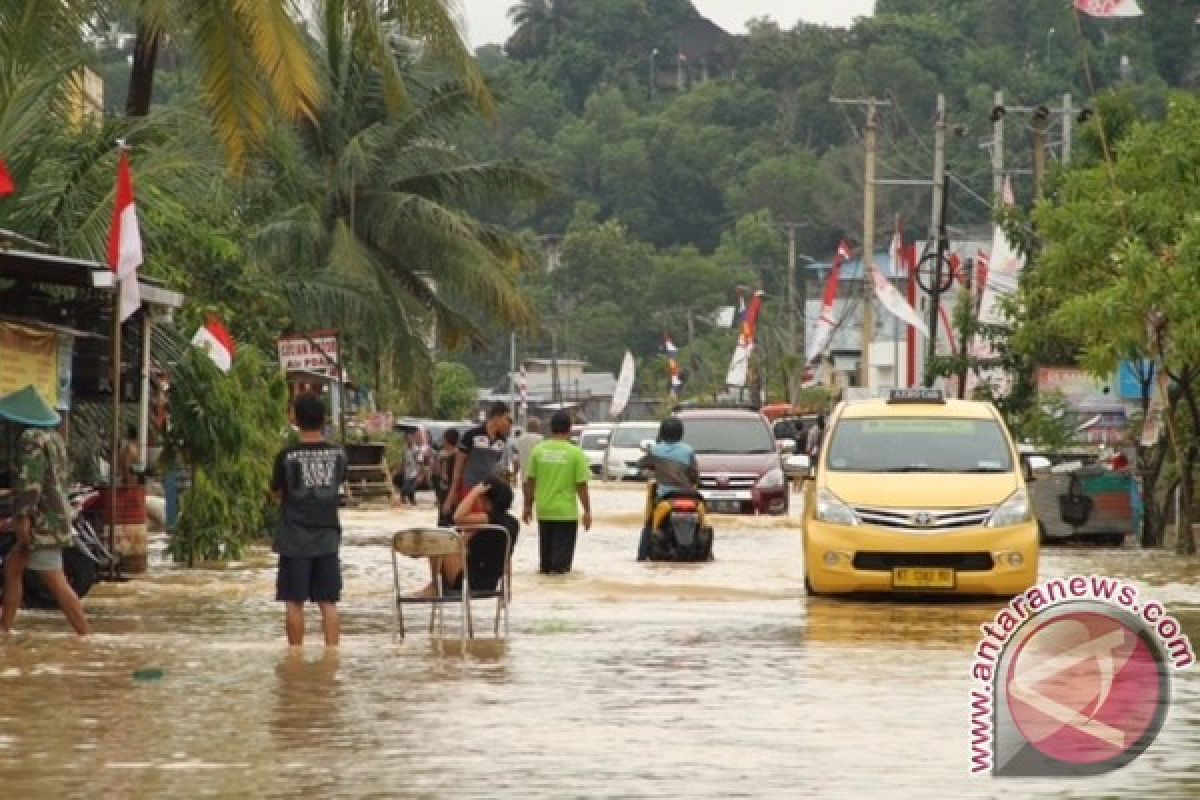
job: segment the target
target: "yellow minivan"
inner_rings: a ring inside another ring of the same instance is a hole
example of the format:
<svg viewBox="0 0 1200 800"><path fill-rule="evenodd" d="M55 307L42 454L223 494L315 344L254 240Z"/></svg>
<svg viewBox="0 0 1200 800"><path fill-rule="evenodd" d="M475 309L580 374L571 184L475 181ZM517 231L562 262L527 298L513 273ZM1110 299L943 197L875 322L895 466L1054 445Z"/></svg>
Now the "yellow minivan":
<svg viewBox="0 0 1200 800"><path fill-rule="evenodd" d="M806 590L811 594L866 592L948 593L976 595L1014 595L1034 585L1038 574L1039 535L1018 453L1000 415L992 404L944 398L936 389L893 390L887 397L840 404L832 413L811 481L806 481L803 532Z"/></svg>

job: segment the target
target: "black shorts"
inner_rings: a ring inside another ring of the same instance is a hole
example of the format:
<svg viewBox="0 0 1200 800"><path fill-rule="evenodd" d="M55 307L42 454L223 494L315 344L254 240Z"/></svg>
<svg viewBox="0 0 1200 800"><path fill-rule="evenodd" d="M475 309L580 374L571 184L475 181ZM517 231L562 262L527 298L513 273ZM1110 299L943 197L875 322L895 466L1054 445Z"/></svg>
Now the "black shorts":
<svg viewBox="0 0 1200 800"><path fill-rule="evenodd" d="M342 585L339 556L334 553L316 557L296 557L280 556L278 568L276 600L281 602L302 603L309 601L319 603L335 603L339 601Z"/></svg>

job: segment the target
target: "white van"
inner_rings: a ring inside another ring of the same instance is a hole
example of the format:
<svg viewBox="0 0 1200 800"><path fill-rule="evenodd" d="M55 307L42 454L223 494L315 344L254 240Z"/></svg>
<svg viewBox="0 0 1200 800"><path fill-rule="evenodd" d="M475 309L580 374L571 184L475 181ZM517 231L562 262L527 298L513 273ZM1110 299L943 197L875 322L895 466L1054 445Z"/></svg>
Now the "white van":
<svg viewBox="0 0 1200 800"><path fill-rule="evenodd" d="M645 440L655 440L660 424L655 421L628 421L619 423L613 427L604 458L604 467L603 472L605 480L615 480L630 479L641 480L645 479L645 472L638 467L638 463L644 454L640 445Z"/></svg>

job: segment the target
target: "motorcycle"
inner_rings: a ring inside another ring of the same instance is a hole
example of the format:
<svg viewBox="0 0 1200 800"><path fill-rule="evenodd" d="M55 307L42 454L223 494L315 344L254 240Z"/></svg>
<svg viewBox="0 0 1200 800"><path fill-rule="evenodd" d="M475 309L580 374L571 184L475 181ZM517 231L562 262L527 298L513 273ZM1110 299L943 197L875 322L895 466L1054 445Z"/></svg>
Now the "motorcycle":
<svg viewBox="0 0 1200 800"><path fill-rule="evenodd" d="M80 598L84 597L97 581L102 571L116 563L116 558L104 544L93 523L99 524L99 492L92 487L77 486L68 491L68 499L72 507L72 523L73 545L63 551L64 572L69 583ZM37 572L26 570L23 579L23 606L32 609L52 610L58 607L53 595L41 580ZM3 565L16 542L13 524L11 501L0 508L0 596L3 596L4 578Z"/></svg>
<svg viewBox="0 0 1200 800"><path fill-rule="evenodd" d="M707 524L707 511L703 495L694 491L675 491L656 501L657 482L650 481L647 488L647 501L646 524L649 530L648 548L644 554L649 561L701 562L713 560L714 529Z"/></svg>

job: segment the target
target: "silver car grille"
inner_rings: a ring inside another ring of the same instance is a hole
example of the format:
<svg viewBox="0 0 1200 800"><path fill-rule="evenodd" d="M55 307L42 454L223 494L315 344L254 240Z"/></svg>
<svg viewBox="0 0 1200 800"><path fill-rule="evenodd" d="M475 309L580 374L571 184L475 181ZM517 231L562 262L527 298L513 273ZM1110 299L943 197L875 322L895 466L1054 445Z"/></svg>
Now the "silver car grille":
<svg viewBox="0 0 1200 800"><path fill-rule="evenodd" d="M752 489L760 477L754 474L718 473L710 473L700 475L700 488L716 490L733 489Z"/></svg>
<svg viewBox="0 0 1200 800"><path fill-rule="evenodd" d="M854 507L854 511L862 524L892 529L923 533L934 533L983 526L991 515L995 508L988 507L931 510L861 507Z"/></svg>

